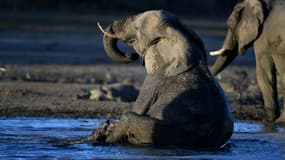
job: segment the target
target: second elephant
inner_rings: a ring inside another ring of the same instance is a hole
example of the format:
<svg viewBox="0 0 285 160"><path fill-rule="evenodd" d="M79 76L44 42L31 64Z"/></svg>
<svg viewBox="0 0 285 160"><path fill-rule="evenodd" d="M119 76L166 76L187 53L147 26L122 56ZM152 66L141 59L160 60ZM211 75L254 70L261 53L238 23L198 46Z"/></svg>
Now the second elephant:
<svg viewBox="0 0 285 160"><path fill-rule="evenodd" d="M232 62L237 55L241 55L245 52L247 48L253 45L256 59L257 80L263 95L265 112L265 120L272 122L277 119L277 122L285 123L285 111L283 111L280 117L280 109L278 105L277 86L277 76L280 76L281 90L285 98L285 17L285 0L244 0L244 1L236 5L227 22L228 26L228 32L223 45L222 49L210 53L213 55L220 55L212 68L213 75L216 75ZM285 104L284 102L283 110L284 110Z"/></svg>

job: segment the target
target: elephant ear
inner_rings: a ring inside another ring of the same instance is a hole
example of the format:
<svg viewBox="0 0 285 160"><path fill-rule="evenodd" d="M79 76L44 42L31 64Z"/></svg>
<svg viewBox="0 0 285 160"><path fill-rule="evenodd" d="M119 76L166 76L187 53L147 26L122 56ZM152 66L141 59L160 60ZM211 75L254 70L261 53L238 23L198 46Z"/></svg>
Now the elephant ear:
<svg viewBox="0 0 285 160"><path fill-rule="evenodd" d="M238 43L238 49L240 54L244 52L247 47L258 37L262 28L262 25L264 21L264 6L262 2L258 0L245 0L245 1L236 5L234 9L227 22L228 27L235 35L235 37Z"/></svg>
<svg viewBox="0 0 285 160"><path fill-rule="evenodd" d="M152 74L158 71L162 71L168 77L176 75L184 72L188 70L195 65L203 61L206 65L206 57L203 43L197 34L192 31L185 28L176 16L169 12L165 11L158 11L154 15L152 11L149 17L145 18L148 22L151 19L150 25L147 26L152 26L151 29L144 31L144 34L151 33L151 39L149 47L146 51L144 59L146 70L148 74ZM147 24L145 21L143 24Z"/></svg>

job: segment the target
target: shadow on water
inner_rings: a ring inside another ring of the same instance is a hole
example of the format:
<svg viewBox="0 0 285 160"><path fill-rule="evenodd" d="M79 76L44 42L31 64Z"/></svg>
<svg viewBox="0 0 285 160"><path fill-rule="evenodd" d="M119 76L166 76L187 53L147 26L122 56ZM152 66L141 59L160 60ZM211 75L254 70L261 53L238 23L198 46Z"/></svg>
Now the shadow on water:
<svg viewBox="0 0 285 160"><path fill-rule="evenodd" d="M0 159L9 159L13 158L26 159L51 159L55 158L74 159L254 159L258 158L265 159L285 159L285 132L284 128L277 126L266 126L260 123L253 123L242 121L235 122L235 133L226 146L219 150L209 151L211 150L195 150L185 147L149 147L127 146L99 146L88 144L79 144L62 147L55 147L48 143L49 139L60 138L65 138L76 137L90 134L93 129L98 127L98 124L105 119L63 119L41 118L0 118Z"/></svg>

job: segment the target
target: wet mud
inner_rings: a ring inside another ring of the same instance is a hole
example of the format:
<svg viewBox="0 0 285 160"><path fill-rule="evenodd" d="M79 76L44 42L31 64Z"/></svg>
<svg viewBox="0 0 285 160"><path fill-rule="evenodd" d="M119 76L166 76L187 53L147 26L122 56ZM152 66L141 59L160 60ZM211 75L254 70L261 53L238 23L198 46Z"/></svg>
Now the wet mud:
<svg viewBox="0 0 285 160"><path fill-rule="evenodd" d="M112 100L98 101L91 100L87 98L81 98L86 91L90 91L101 86L106 86L114 84L125 84L132 85L137 88L141 86L145 76L145 72L143 67L139 65L132 65L132 66L116 64L94 65L50 65L6 65L7 72L3 73L0 77L0 116L45 116L68 117L86 117L109 116L116 117L126 110L130 108L133 102L123 102L117 99ZM263 100L255 76L255 67L243 67L234 65L227 68L226 70L216 77L224 90L226 95L232 106L232 112L235 119L246 120L262 121L263 117ZM128 93L131 94L138 94L136 93Z"/></svg>

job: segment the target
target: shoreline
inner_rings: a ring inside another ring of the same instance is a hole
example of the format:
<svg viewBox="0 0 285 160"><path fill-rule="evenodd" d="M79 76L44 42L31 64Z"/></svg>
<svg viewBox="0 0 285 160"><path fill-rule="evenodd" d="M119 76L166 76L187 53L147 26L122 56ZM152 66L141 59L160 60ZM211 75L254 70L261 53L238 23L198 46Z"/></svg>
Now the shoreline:
<svg viewBox="0 0 285 160"><path fill-rule="evenodd" d="M131 107L132 103L116 101L94 101L87 99L78 99L77 96L85 90L91 90L99 86L117 83L128 83L140 89L145 76L144 68L139 65L134 65L131 67L124 65L112 65L108 64L94 65L55 65L51 64L47 65L29 65L7 65L7 72L0 76L0 117L29 116L42 116L74 118L82 118L105 117L107 116L116 117ZM262 100L255 78L255 68L235 66L231 66L216 78L221 85L232 106L232 112L235 119L242 120L246 120L261 121L263 117L263 107Z"/></svg>

